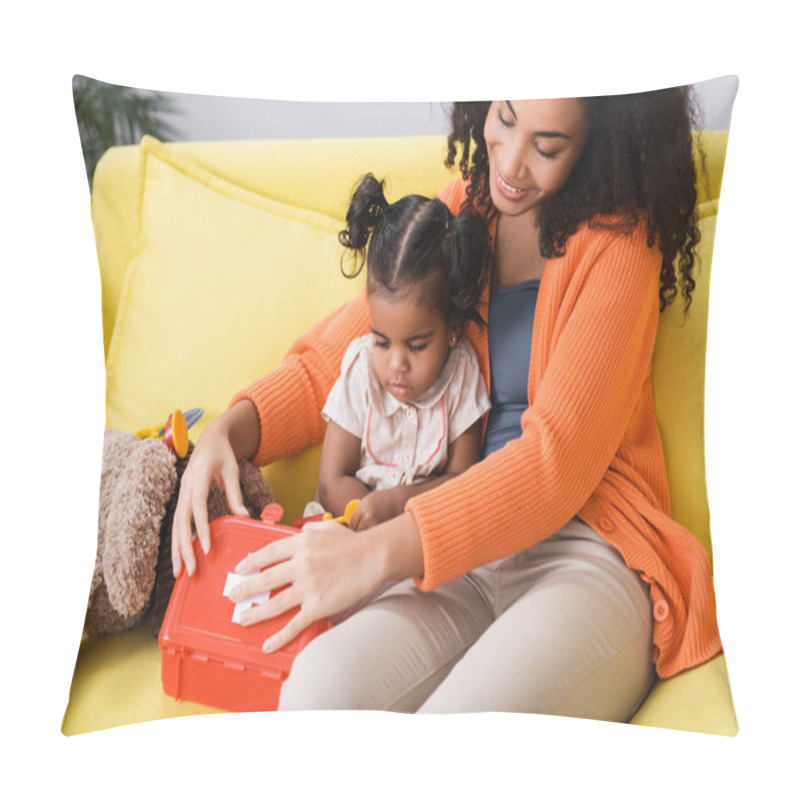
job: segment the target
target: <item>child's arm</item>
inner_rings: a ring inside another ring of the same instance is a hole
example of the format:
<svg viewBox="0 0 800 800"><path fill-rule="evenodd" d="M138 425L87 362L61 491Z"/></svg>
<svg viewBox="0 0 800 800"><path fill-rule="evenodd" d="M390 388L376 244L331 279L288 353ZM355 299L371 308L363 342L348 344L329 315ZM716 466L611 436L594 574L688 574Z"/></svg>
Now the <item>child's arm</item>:
<svg viewBox="0 0 800 800"><path fill-rule="evenodd" d="M367 486L357 479L355 475L360 466L360 455L361 440L333 421L329 421L322 448L319 484L318 490L320 502L326 510L337 516L343 514L346 504L351 500L364 498L370 491Z"/></svg>
<svg viewBox="0 0 800 800"><path fill-rule="evenodd" d="M443 472L418 483L374 491L363 498L350 520L350 527L355 530L363 530L398 516L404 512L405 504L410 498L441 484L465 471L479 460L481 443L482 421L478 420L449 446L448 459Z"/></svg>

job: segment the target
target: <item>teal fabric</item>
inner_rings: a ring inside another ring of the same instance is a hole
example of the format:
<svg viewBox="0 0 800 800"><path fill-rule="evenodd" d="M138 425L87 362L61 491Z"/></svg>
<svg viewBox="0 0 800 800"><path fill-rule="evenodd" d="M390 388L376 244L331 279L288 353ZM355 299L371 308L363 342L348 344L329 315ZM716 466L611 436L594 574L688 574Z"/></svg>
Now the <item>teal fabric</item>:
<svg viewBox="0 0 800 800"><path fill-rule="evenodd" d="M482 458L499 449L507 442L521 435L521 415L528 405L527 388L533 322L540 281L536 279L491 291L490 297L488 338L490 361L490 397L492 405L482 448Z"/></svg>

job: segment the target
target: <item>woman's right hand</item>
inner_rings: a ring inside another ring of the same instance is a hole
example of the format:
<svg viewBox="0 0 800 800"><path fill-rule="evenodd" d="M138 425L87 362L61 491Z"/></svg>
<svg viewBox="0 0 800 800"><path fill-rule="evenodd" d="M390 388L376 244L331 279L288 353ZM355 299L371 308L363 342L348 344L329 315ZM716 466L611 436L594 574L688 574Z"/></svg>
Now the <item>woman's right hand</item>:
<svg viewBox="0 0 800 800"><path fill-rule="evenodd" d="M269 652L282 648L312 623L346 609L368 596L385 581L422 576L424 567L423 550L419 532L411 514L403 514L379 526L357 533L332 521L306 524L301 532L278 540L245 557L234 569L240 575L249 576L233 590L231 599L238 602L266 591L273 592L269 598L244 612L242 624L251 625L278 616L294 608L299 609L285 626L264 643L264 649ZM285 587L281 592L272 591L279 587Z"/></svg>
<svg viewBox="0 0 800 800"><path fill-rule="evenodd" d="M193 574L196 564L192 542L192 525L193 521L203 552L208 553L210 546L208 519L208 496L212 484L223 490L232 513L239 515L250 516L243 501L239 478L239 458L252 456L258 446L258 415L251 403L245 401L236 405L208 426L198 440L182 478L172 526L172 564L175 577L179 575L184 563L189 574Z"/></svg>

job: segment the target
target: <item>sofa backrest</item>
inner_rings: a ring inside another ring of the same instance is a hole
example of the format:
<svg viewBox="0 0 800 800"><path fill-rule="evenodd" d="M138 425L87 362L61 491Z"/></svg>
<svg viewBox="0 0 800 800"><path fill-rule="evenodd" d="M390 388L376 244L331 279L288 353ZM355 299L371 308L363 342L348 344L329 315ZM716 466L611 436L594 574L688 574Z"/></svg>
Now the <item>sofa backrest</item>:
<svg viewBox="0 0 800 800"><path fill-rule="evenodd" d="M414 192L432 196L457 174L444 168L445 143L442 137L393 137L364 139L238 141L169 144L179 154L197 162L210 171L246 189L292 206L319 212L343 221L352 191L359 178L369 171L387 180L387 194L391 198ZM140 194L140 149L138 145L111 148L103 155L95 171L91 204L101 274L105 351L107 355L123 280L135 252L138 220L137 213Z"/></svg>

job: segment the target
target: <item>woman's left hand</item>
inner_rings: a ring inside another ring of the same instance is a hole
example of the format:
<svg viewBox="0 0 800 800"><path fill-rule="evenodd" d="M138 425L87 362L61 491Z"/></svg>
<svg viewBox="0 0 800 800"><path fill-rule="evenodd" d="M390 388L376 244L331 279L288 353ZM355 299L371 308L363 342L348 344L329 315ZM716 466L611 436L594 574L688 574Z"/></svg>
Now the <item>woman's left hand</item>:
<svg viewBox="0 0 800 800"><path fill-rule="evenodd" d="M363 533L356 533L344 526L329 521L307 524L300 533L276 541L249 555L236 566L236 573L243 574L264 570L239 584L231 598L235 603L260 593L286 587L283 591L245 612L241 621L248 626L278 616L296 607L300 610L282 629L264 642L264 651L271 652L286 645L312 623L350 607L376 589L383 580L382 559L378 557L375 538Z"/></svg>

